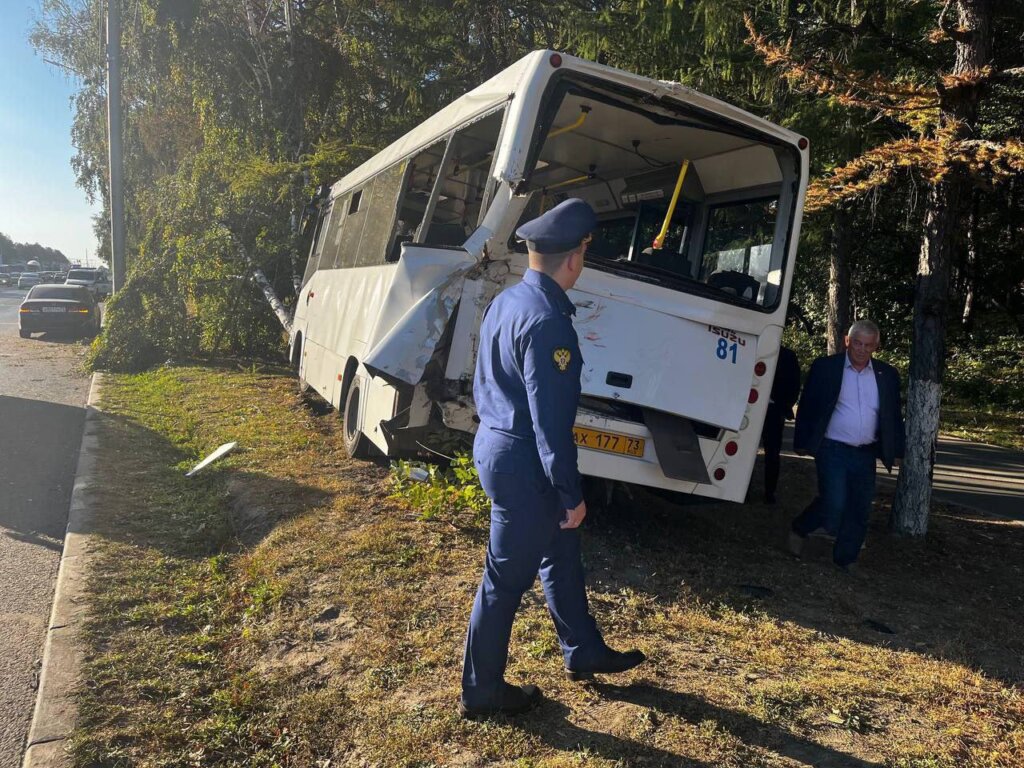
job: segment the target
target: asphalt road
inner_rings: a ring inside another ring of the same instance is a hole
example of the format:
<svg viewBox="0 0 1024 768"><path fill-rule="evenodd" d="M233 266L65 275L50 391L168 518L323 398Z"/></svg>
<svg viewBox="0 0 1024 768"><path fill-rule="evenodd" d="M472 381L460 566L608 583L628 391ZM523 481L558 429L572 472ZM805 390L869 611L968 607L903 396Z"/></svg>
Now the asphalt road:
<svg viewBox="0 0 1024 768"><path fill-rule="evenodd" d="M0 768L19 767L35 701L38 670L62 545L84 419L89 380L81 367L86 347L77 340L46 334L20 340L17 329L18 307L26 291L0 286Z"/></svg>

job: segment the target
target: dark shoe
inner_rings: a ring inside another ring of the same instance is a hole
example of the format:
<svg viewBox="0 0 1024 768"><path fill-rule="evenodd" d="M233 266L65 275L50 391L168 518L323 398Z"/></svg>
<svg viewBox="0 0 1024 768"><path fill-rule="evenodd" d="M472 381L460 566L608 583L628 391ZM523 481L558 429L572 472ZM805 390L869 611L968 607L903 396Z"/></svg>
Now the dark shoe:
<svg viewBox="0 0 1024 768"><path fill-rule="evenodd" d="M819 527L810 533L808 536L823 540L830 543L834 543L836 539L836 536L830 533L823 527Z"/></svg>
<svg viewBox="0 0 1024 768"><path fill-rule="evenodd" d="M640 650L632 650L625 652L620 652L608 649L603 657L595 664L583 669L572 669L566 668L566 674L569 679L575 681L592 680L595 674L614 674L623 672L633 668L645 661L646 657Z"/></svg>
<svg viewBox="0 0 1024 768"><path fill-rule="evenodd" d="M801 558L805 541L806 539L790 529L788 533L787 544L787 549L795 558Z"/></svg>
<svg viewBox="0 0 1024 768"><path fill-rule="evenodd" d="M524 713L536 707L543 698L540 689L534 685L516 686L506 683L499 706L480 708L471 708L466 706L464 702L460 700L459 707L460 714L463 718L473 720L486 718L498 715L516 715Z"/></svg>
<svg viewBox="0 0 1024 768"><path fill-rule="evenodd" d="M859 569L855 563L850 563L845 565L840 565L836 564L836 568L840 574L848 578L855 579L859 579L860 575Z"/></svg>

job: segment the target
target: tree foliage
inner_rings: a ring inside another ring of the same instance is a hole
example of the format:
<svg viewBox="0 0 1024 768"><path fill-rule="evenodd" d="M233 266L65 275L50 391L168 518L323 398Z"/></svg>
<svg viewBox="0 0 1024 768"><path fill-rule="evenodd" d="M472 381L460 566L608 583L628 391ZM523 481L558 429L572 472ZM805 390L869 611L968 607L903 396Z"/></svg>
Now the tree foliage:
<svg viewBox="0 0 1024 768"><path fill-rule="evenodd" d="M60 250L44 246L37 243L17 243L3 233L0 233L0 264L8 265L19 264L23 265L32 260L38 261L43 268L56 269L66 268L70 263L68 259Z"/></svg>
<svg viewBox="0 0 1024 768"><path fill-rule="evenodd" d="M1024 220L1020 190L1024 101L1020 87L1022 18L1011 0L992 0L994 50L991 66L953 75L958 34L949 0L856 0L836 4L833 0L516 0L453 0L131 0L124 2L125 113L129 267L129 286L111 305L110 322L95 351L97 365L134 368L170 356L274 352L281 347L280 325L263 298L268 285L289 308L304 259L295 227L304 202L316 185L333 181L445 104L535 47L553 47L650 76L677 80L778 122L811 138L813 181L793 295L808 322L822 330L828 310L829 267L841 205L855 246L850 249L850 311L882 322L888 345L908 348L917 262L929 186L955 170L972 185L953 234L952 298L959 316L995 311L1024 324L1024 264L1016 254ZM78 181L96 200L107 202L102 28L105 0L44 0L34 44L80 79L73 130ZM969 129L942 116L942 100L975 88L984 92ZM101 216L96 229L107 249L107 220Z"/></svg>

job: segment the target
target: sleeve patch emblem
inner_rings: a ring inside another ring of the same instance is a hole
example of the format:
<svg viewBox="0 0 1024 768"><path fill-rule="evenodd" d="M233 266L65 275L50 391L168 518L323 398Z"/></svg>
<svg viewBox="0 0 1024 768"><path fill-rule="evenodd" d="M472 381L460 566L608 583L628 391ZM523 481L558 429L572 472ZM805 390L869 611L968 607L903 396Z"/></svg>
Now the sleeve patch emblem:
<svg viewBox="0 0 1024 768"><path fill-rule="evenodd" d="M555 365L560 372L566 372L571 361L571 353L569 349L565 348L556 348L553 353L553 358Z"/></svg>

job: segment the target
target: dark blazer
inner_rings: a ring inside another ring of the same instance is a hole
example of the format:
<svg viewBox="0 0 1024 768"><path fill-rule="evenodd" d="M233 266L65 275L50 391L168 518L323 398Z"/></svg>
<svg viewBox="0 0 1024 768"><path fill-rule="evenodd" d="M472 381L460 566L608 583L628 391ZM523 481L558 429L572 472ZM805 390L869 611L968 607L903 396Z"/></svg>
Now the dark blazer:
<svg viewBox="0 0 1024 768"><path fill-rule="evenodd" d="M810 368L796 416L794 439L794 449L797 453L813 455L818 451L839 397L847 355L845 351L839 354L816 359ZM902 458L904 449L904 427L901 405L901 385L899 375L893 367L876 359L872 359L879 395L879 420L877 438L878 457L890 472L896 458Z"/></svg>
<svg viewBox="0 0 1024 768"><path fill-rule="evenodd" d="M798 359L793 350L784 346L780 346L778 360L771 391L770 398L776 409L787 419L793 419L792 410L798 399L800 391L800 380L801 372Z"/></svg>

